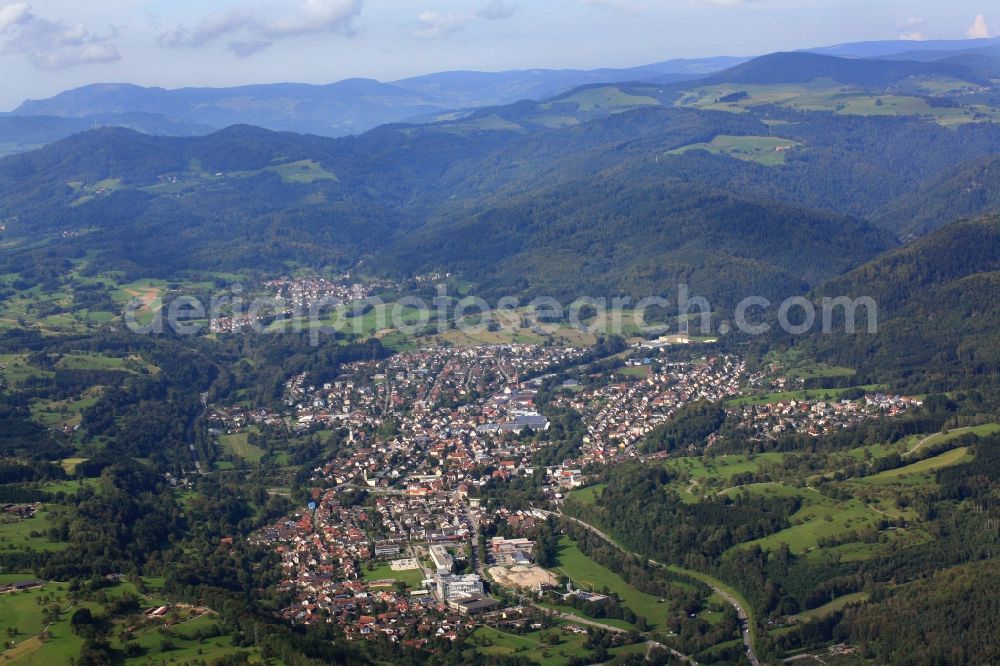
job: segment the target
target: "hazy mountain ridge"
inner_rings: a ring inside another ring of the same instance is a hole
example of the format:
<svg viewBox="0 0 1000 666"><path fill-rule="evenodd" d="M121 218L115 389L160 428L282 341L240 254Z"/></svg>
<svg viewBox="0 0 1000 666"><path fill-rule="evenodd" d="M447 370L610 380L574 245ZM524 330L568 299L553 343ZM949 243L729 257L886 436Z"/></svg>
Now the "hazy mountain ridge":
<svg viewBox="0 0 1000 666"><path fill-rule="evenodd" d="M565 70L534 69L499 72L452 71L418 76L387 83L366 79L350 79L325 85L281 83L218 88L184 88L173 90L124 84L100 83L66 91L48 99L24 101L11 115L74 118L90 124L115 124L151 133L183 136L236 124L251 124L275 130L334 136L355 135L384 124L408 121L431 121L444 114L481 107L504 106L520 100L546 100L584 86L643 81L680 91L679 84L698 81L705 85L721 82L742 83L804 81L832 74L835 80L861 85L884 84L913 74L959 76L979 83L997 71L990 59L997 40L952 42L899 42L849 45L755 58L723 57L669 61L625 69ZM188 123L186 128L164 125L143 126L124 114L159 114ZM12 130L5 132L0 124L0 143L9 153L37 146L38 142L20 141ZM877 55L887 61L879 64L824 61L820 56L848 56ZM68 124L51 121L42 136L60 138L71 133ZM908 52L924 64L899 64ZM979 53L976 60L970 60L972 52Z"/></svg>
<svg viewBox="0 0 1000 666"><path fill-rule="evenodd" d="M588 83L608 83L668 75L674 80L690 79L746 60L739 58L710 58L699 60L678 60L626 69L570 70L516 70L504 72L443 72L385 83L369 79L349 79L325 85L286 83L250 85L227 88L184 88L172 90L126 84L95 84L63 92L45 100L27 100L12 113L19 116L39 115L78 118L97 115L136 112L168 114L217 128L235 124L252 124L272 129L331 136L355 135L381 125L459 109L507 104L523 99L542 99Z"/></svg>

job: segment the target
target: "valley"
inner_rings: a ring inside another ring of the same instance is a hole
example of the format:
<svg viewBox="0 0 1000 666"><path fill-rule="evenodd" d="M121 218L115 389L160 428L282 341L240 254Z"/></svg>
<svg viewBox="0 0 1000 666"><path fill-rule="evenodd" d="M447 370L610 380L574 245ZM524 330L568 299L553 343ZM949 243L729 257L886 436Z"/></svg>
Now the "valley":
<svg viewBox="0 0 1000 666"><path fill-rule="evenodd" d="M993 162L1000 151L1000 59L985 50L907 53L851 44L841 58L816 50L625 69L451 73L395 81L178 90L100 85L30 102L0 124L0 243L0 625L7 663L283 665L402 663L498 666L610 664L985 664L997 661L997 547L1000 542L999 211ZM110 126L75 132L104 114Z"/></svg>

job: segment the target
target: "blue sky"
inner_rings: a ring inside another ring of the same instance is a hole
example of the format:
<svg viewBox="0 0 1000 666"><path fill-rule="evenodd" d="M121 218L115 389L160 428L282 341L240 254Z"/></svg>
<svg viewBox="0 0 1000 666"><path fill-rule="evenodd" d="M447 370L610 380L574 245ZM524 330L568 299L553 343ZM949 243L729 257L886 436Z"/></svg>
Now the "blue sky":
<svg viewBox="0 0 1000 666"><path fill-rule="evenodd" d="M995 3L970 0L577 0L262 0L253 3L228 0L103 0L99 3L64 0L0 0L0 109L11 109L26 98L43 98L65 89L96 82L124 82L168 87L217 86L280 81L324 83L350 77L368 77L389 81L407 76L451 69L582 68L631 66L679 57L749 55L853 41L907 38L949 39L1000 34L1000 8Z"/></svg>

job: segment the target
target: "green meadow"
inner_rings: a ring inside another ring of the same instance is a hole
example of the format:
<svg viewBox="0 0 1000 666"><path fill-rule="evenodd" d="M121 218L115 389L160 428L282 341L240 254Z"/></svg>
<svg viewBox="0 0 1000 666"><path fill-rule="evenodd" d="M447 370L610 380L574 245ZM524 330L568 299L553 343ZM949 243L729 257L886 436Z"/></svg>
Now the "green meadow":
<svg viewBox="0 0 1000 666"><path fill-rule="evenodd" d="M592 560L579 550L575 541L564 535L559 542L558 565L552 569L554 574L568 576L575 588L602 593L605 588L619 597L624 605L640 616L645 617L651 628L662 627L672 607L669 603L661 603L657 597L641 592L629 584L617 574Z"/></svg>
<svg viewBox="0 0 1000 666"><path fill-rule="evenodd" d="M777 166L785 163L788 152L801 146L797 141L770 136L736 136L718 135L711 142L693 144L669 151L667 155L680 155L690 151L702 150L715 154L725 155L738 159L757 163L767 166Z"/></svg>

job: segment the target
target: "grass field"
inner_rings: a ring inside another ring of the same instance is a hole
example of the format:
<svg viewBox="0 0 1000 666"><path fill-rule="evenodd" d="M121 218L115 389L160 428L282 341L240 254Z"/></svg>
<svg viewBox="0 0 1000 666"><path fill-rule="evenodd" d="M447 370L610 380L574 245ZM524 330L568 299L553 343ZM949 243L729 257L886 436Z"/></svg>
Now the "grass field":
<svg viewBox="0 0 1000 666"><path fill-rule="evenodd" d="M822 363L809 363L788 369L786 373L789 377L803 379L818 378L841 377L850 377L856 375L856 370L852 368L840 366L832 366Z"/></svg>
<svg viewBox="0 0 1000 666"><path fill-rule="evenodd" d="M613 109L660 105L654 97L631 95L614 86L602 87L585 89L572 95L560 99L556 102L540 105L545 109L556 109L563 105L576 105L580 111L588 112L599 109Z"/></svg>
<svg viewBox="0 0 1000 666"><path fill-rule="evenodd" d="M575 587L600 593L605 587L611 592L617 594L624 604L638 615L645 617L651 628L662 627L672 606L668 603L660 604L658 598L641 592L629 584L617 574L590 559L580 551L575 542L566 536L562 536L559 543L558 566L552 569L555 574L569 577Z"/></svg>
<svg viewBox="0 0 1000 666"><path fill-rule="evenodd" d="M328 180L338 180L335 174L324 169L319 163L312 160L308 159L281 165L266 168L263 170L279 174L283 182L290 183L309 184L317 181Z"/></svg>
<svg viewBox="0 0 1000 666"><path fill-rule="evenodd" d="M865 592L858 592L845 595L837 598L819 607L802 612L793 616L800 621L806 621L823 618L841 610L849 605L865 601L870 597L869 593Z"/></svg>
<svg viewBox="0 0 1000 666"><path fill-rule="evenodd" d="M162 296L167 284L160 280L140 280L129 284L123 285L117 290L112 293L112 298L124 308L134 303L136 307L134 314L136 322L144 325L150 323L154 317L163 307Z"/></svg>
<svg viewBox="0 0 1000 666"><path fill-rule="evenodd" d="M4 663L35 666L46 666L50 664L65 664L78 655L83 642L70 629L69 622L72 606L64 590L57 589L64 586L50 583L39 589L0 596L0 629L6 640L7 628L14 628L17 633L13 639L16 643L15 647L3 654ZM50 604L58 604L63 610L58 621L48 626L49 638L43 642L38 637L44 627L43 607L38 600L48 598Z"/></svg>
<svg viewBox="0 0 1000 666"><path fill-rule="evenodd" d="M905 455L913 455L922 450L934 447L954 440L964 435L974 435L982 437L1000 432L1000 424L993 423L976 426L962 428L958 428L945 432L938 433L927 437L917 437L913 446L908 448Z"/></svg>
<svg viewBox="0 0 1000 666"><path fill-rule="evenodd" d="M84 487L98 488L99 483L97 479L78 479L55 481L46 482L40 486L40 489L46 492L54 494L62 492L68 495L75 493Z"/></svg>
<svg viewBox="0 0 1000 666"><path fill-rule="evenodd" d="M61 550L67 547L68 543L51 541L46 534L61 509L55 505L43 505L34 517L21 520L14 517L4 516L0 522L0 551L23 551L48 552ZM32 536L33 533L41 536Z"/></svg>
<svg viewBox="0 0 1000 666"><path fill-rule="evenodd" d="M681 499L688 503L698 502L705 493L714 494L728 487L733 476L749 472L758 472L764 464L781 464L786 454L778 452L769 452L751 456L743 455L730 455L706 458L687 457L671 459L666 462L667 469L677 474L682 474L683 478L670 484L670 488L677 492Z"/></svg>
<svg viewBox="0 0 1000 666"><path fill-rule="evenodd" d="M484 656L505 657L518 656L544 666L555 666L566 663L568 660L585 656L588 652L584 647L585 637L563 632L556 628L519 635L508 633L488 627L481 627L474 632L470 639L470 643L475 646L476 651ZM558 640L551 640L549 636L558 636Z"/></svg>
<svg viewBox="0 0 1000 666"><path fill-rule="evenodd" d="M559 625L552 628L518 635L489 627L479 627L468 640L477 653L485 656L502 657L522 657L542 666L560 666L572 659L585 657L590 653L584 646L587 636L570 633ZM613 657L621 657L634 654L642 654L647 650L644 642L610 649L609 654Z"/></svg>
<svg viewBox="0 0 1000 666"><path fill-rule="evenodd" d="M594 504L596 500L601 494L606 486L606 484L599 484L577 489L568 493L567 498L587 505Z"/></svg>
<svg viewBox="0 0 1000 666"><path fill-rule="evenodd" d="M393 571L387 562L379 564L374 570L369 571L367 565L362 567L362 572L364 579L368 581L389 580L399 581L405 583L409 589L419 589L422 587L423 575L421 569L417 569L398 571Z"/></svg>
<svg viewBox="0 0 1000 666"><path fill-rule="evenodd" d="M198 632L203 635L217 632L218 618L212 614L207 614L172 626L166 635L161 634L157 627L149 627L136 633L132 640L140 645L145 652L142 656L126 660L125 664L148 664L184 663L188 661L202 660L209 664L216 659L241 652L246 649L234 646L231 637L227 635L216 636L211 638L199 637ZM171 644L167 650L163 639L168 639ZM261 663L258 657L255 663Z"/></svg>
<svg viewBox="0 0 1000 666"><path fill-rule="evenodd" d="M259 463L266 453L263 449L248 442L250 431L236 433L221 435L219 437L219 443L224 447L225 451L234 455L248 462L255 463Z"/></svg>
<svg viewBox="0 0 1000 666"><path fill-rule="evenodd" d="M27 355L23 354L5 354L0 356L0 376L9 386L16 387L32 377L52 377L54 372L37 368L28 362Z"/></svg>
<svg viewBox="0 0 1000 666"><path fill-rule="evenodd" d="M758 496L799 496L803 505L791 518L792 526L764 538L736 546L742 548L755 544L766 550L775 550L784 542L792 552L798 554L805 553L815 548L821 538L835 536L870 526L878 525L884 517L879 513L858 500L841 501L830 498L811 488L794 488L780 485L758 484L736 492L746 491Z"/></svg>
<svg viewBox="0 0 1000 666"><path fill-rule="evenodd" d="M767 166L777 166L785 163L787 152L802 145L798 141L769 136L738 136L718 135L711 142L693 144L670 151L668 155L679 155L690 151L703 150L711 153L730 156L736 159L754 162Z"/></svg>
<svg viewBox="0 0 1000 666"><path fill-rule="evenodd" d="M974 458L968 447L961 447L921 461L910 465L890 470L859 480L859 483L867 485L883 485L892 484L915 485L926 485L934 482L935 473L938 469L970 461Z"/></svg>
<svg viewBox="0 0 1000 666"><path fill-rule="evenodd" d="M0 630L6 638L9 627L15 630L15 647L3 653L2 662L18 666L46 666L67 664L78 656L83 641L71 631L70 622L73 612L80 607L90 608L95 614L103 613L103 604L92 601L72 602L63 583L48 582L38 589L0 596ZM117 619L112 632L112 648L119 650L124 646L119 632L125 624L139 626L127 639L143 648L142 656L123 660L127 664L206 663L245 650L234 646L229 635L218 635L217 618L212 612L185 621L186 614L182 612L178 622L166 629L161 621L151 622ZM163 580L151 579L146 581L147 594L141 597L143 610L167 603L154 592ZM136 594L136 587L130 583L122 583L103 591L109 600L128 592ZM56 621L45 626L42 610L57 603L61 611ZM31 574L3 575L1 582L34 578ZM251 663L262 663L258 652L249 650ZM48 631L44 640L39 636L44 628Z"/></svg>
<svg viewBox="0 0 1000 666"><path fill-rule="evenodd" d="M32 419L46 428L52 429L79 425L82 421L82 415L85 410L97 403L103 392L103 388L95 386L83 393L79 399L70 399L58 401L49 401L41 400L33 402L30 407Z"/></svg>

